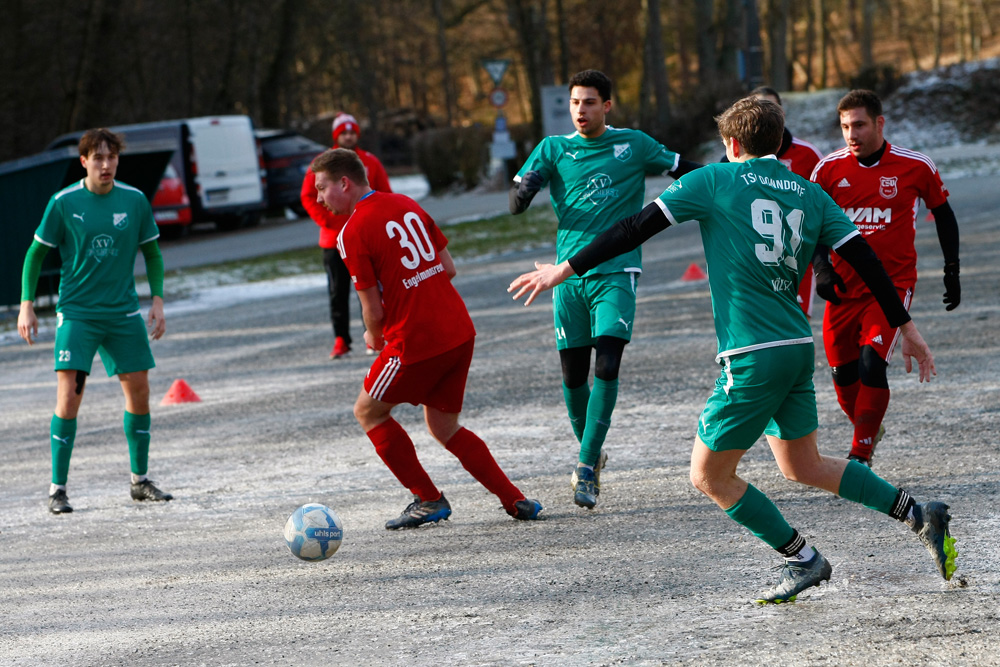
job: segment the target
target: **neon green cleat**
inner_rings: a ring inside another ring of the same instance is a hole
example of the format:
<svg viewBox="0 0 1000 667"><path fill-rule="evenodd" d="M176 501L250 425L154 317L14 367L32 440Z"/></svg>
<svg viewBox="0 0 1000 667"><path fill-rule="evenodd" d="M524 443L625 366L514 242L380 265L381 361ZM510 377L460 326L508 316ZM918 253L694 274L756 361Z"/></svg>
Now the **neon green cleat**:
<svg viewBox="0 0 1000 667"><path fill-rule="evenodd" d="M832 571L832 566L817 550L812 560L802 563L786 561L781 571L781 577L778 583L755 600L756 603L763 605L770 603L778 604L795 601L799 592L813 586L819 586L822 581L829 581Z"/></svg>
<svg viewBox="0 0 1000 667"><path fill-rule="evenodd" d="M949 526L951 517L948 513L949 506L943 503L935 501L916 505L915 509L919 510L918 520L913 527L915 533L931 554L939 572L945 580L950 580L956 569L957 548L955 539L949 534Z"/></svg>

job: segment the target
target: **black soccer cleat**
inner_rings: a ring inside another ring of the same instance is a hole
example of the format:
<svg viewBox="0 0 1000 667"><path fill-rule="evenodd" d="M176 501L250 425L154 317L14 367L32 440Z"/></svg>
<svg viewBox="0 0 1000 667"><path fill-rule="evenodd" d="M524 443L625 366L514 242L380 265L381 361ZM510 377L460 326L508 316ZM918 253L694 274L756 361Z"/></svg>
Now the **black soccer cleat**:
<svg viewBox="0 0 1000 667"><path fill-rule="evenodd" d="M759 604L763 605L771 603L778 604L795 601L799 593L810 587L819 586L822 581L829 581L832 571L831 565L817 550L810 561L802 563L787 560L781 570L781 575L778 583L755 600Z"/></svg>
<svg viewBox="0 0 1000 667"><path fill-rule="evenodd" d="M542 505L539 501L532 499L525 499L514 502L513 511L507 511L512 517L518 520L533 520L537 519L539 514L543 509Z"/></svg>
<svg viewBox="0 0 1000 667"><path fill-rule="evenodd" d="M149 479L136 483L132 483L130 490L131 498L136 501L169 501L173 499L172 494L163 492L154 485Z"/></svg>
<svg viewBox="0 0 1000 667"><path fill-rule="evenodd" d="M48 506L51 513L56 514L73 513L73 508L68 502L68 498L65 489L57 489L55 493L49 496Z"/></svg>
<svg viewBox="0 0 1000 667"><path fill-rule="evenodd" d="M414 496L414 500L405 508L399 517L387 521L384 527L388 530L396 530L406 528L415 528L426 523L432 522L436 523L442 519L447 520L452 512L450 504L442 493L440 499L433 501L421 501L419 497Z"/></svg>

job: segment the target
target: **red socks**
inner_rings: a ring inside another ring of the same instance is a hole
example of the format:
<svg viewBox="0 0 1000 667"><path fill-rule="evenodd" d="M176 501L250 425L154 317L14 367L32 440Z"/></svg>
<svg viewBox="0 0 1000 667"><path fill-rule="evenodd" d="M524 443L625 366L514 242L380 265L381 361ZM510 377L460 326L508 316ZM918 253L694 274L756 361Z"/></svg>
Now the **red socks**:
<svg viewBox="0 0 1000 667"><path fill-rule="evenodd" d="M485 443L474 433L462 426L445 445L446 449L457 457L464 468L489 491L499 497L505 510L512 511L515 502L526 498L511 482L496 462Z"/></svg>
<svg viewBox="0 0 1000 667"><path fill-rule="evenodd" d="M863 385L859 382L859 387L855 404L853 422L855 427L851 450L851 454L861 456L867 459L871 456L874 438L877 433L885 415L890 400L890 390L886 388L876 388Z"/></svg>
<svg viewBox="0 0 1000 667"><path fill-rule="evenodd" d="M431 480L417 458L414 445L406 432L394 419L390 419L365 433L375 447L376 452L400 483L423 501L433 501L439 499L442 495Z"/></svg>

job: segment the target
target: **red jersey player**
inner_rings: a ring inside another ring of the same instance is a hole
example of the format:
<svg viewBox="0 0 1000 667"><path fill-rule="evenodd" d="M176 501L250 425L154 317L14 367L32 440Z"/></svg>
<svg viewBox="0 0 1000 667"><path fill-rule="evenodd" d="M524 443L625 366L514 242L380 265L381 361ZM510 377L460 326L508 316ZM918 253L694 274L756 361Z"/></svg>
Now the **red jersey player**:
<svg viewBox="0 0 1000 667"><path fill-rule="evenodd" d="M786 126L783 131L781 144L775 155L780 162L788 169L794 173L808 179L816 165L823 157L822 153L812 144L793 136ZM810 265L803 273L797 296L798 302L806 316L812 318L815 291L814 286L814 275ZM766 86L761 86L751 91L750 95L760 99L768 100L782 107L779 93L773 88Z"/></svg>
<svg viewBox="0 0 1000 667"><path fill-rule="evenodd" d="M512 484L479 437L458 424L467 376L473 353L475 330L464 303L450 281L456 271L444 237L431 218L415 201L403 195L373 191L368 184L363 163L352 150L334 149L323 153L312 162L318 201L336 214L351 215L338 236L338 248L361 300L366 343L380 353L368 372L353 412L385 465L415 497L398 518L386 522L386 529L410 528L450 517L451 505L422 468L409 435L390 415L397 403L422 404L429 432L488 490L500 498L504 510L518 520L536 519L543 506L536 500L529 500Z"/></svg>
<svg viewBox="0 0 1000 667"><path fill-rule="evenodd" d="M907 308L910 304L917 277L914 238L919 199L933 212L944 259L944 302L949 312L959 305L961 297L959 274L959 233L955 216L947 200L948 193L933 162L923 154L889 144L883 137L884 120L880 99L870 90L853 90L840 100L838 110L846 147L827 156L816 167L810 179L820 184L856 225L883 264ZM884 429L880 427L890 398L886 369L899 337L898 330L889 326L869 291L854 270L835 254L831 265L827 248L818 248L813 260L819 296L829 301L824 318L824 344L840 405L855 427L849 458L868 464Z"/></svg>
<svg viewBox="0 0 1000 667"><path fill-rule="evenodd" d="M334 345L330 353L330 359L341 359L351 351L349 295L351 291L348 272L336 247L337 237L341 228L346 222L348 216L333 214L318 202L314 173L308 170L303 179L300 196L303 206L316 224L320 227L319 244L322 250L324 268L326 272L331 318L334 336ZM384 192L392 192L390 182L383 166L376 156L358 147L360 128L355 118L351 114L341 113L334 118L332 132L334 146L355 151L365 166L369 184L373 189ZM373 353L370 347L366 349L369 354Z"/></svg>

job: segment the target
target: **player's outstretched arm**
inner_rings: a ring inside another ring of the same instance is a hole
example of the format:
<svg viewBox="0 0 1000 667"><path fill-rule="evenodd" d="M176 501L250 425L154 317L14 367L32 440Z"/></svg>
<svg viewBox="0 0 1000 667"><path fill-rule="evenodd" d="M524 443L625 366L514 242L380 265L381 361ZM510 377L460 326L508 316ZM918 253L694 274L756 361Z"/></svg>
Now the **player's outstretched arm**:
<svg viewBox="0 0 1000 667"><path fill-rule="evenodd" d="M524 304L526 306L530 305L540 293L553 288L575 273L567 260L558 265L535 263L536 271L523 274L512 281L508 288L507 293L516 291L512 299L517 300L526 293L530 292Z"/></svg>
<svg viewBox="0 0 1000 667"><path fill-rule="evenodd" d="M902 353L907 374L912 371L912 360L916 358L918 365L919 382L930 381L932 376L936 376L936 369L931 351L914 324L911 320L899 328L903 338Z"/></svg>
<svg viewBox="0 0 1000 667"><path fill-rule="evenodd" d="M508 293L517 290L513 298L518 299L526 293L531 292L524 305L530 305L540 292L552 288L574 274L581 275L608 260L636 248L649 238L670 225L666 215L655 202L648 205L639 213L619 221L610 227L572 257L558 265L536 263L536 271L523 274L513 281L508 288Z"/></svg>
<svg viewBox="0 0 1000 667"><path fill-rule="evenodd" d="M438 254L446 274L450 278L454 278L457 274L457 270L454 261L447 248L443 248Z"/></svg>

